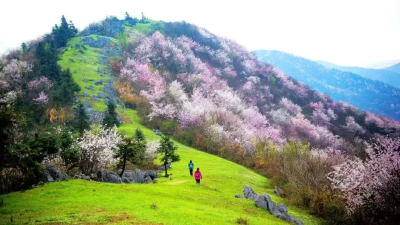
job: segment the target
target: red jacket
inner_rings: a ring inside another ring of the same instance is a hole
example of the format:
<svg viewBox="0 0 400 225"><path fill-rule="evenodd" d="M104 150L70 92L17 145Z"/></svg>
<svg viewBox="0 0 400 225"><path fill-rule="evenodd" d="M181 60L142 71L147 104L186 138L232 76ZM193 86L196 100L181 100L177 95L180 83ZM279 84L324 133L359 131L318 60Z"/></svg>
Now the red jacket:
<svg viewBox="0 0 400 225"><path fill-rule="evenodd" d="M195 171L194 176L195 180L197 180L202 179L202 175L200 171Z"/></svg>

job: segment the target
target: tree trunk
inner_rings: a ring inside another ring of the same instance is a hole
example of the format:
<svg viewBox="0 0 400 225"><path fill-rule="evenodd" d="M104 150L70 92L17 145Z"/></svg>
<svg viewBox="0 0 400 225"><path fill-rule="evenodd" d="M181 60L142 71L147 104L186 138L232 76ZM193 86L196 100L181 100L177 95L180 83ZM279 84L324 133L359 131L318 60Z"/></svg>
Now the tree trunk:
<svg viewBox="0 0 400 225"><path fill-rule="evenodd" d="M122 177L125 169L126 164L126 160L127 158L125 155L123 159L123 165L122 170L120 176L121 177Z"/></svg>
<svg viewBox="0 0 400 225"><path fill-rule="evenodd" d="M167 162L164 162L165 172L165 177L168 177L167 170Z"/></svg>

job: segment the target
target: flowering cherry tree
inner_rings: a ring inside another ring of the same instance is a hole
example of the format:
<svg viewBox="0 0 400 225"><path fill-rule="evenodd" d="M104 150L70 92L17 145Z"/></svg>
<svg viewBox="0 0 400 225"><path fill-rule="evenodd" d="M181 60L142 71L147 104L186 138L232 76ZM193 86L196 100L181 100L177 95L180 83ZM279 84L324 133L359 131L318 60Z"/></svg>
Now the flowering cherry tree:
<svg viewBox="0 0 400 225"><path fill-rule="evenodd" d="M346 200L348 213L351 214L357 210L362 208L372 200L377 208L386 206L385 198L383 197L386 193L388 184L394 179L398 179L400 168L400 155L398 151L400 147L400 139L389 139L381 137L378 137L375 143L369 146L367 150L368 158L364 161L358 158L348 160L343 163L333 167L333 172L329 173L327 176L334 188L342 192L344 199Z"/></svg>
<svg viewBox="0 0 400 225"><path fill-rule="evenodd" d="M95 172L101 168L106 168L114 166L119 161L114 156L115 152L114 152L121 140L121 136L117 132L117 127L109 128L105 128L99 125L96 125L90 130L85 132L82 138L77 141L78 146L81 148L80 156L81 160L80 167L83 173L88 174Z"/></svg>

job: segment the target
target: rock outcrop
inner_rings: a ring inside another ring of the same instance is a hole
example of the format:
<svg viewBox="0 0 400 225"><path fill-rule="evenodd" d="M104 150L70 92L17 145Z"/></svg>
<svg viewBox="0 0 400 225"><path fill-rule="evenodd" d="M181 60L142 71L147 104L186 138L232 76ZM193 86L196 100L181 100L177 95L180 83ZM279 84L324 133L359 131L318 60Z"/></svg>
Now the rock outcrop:
<svg viewBox="0 0 400 225"><path fill-rule="evenodd" d="M45 165L44 167L44 171L43 182L48 182L61 181L68 180L68 175L67 175L63 172L59 170L56 166L50 165Z"/></svg>
<svg viewBox="0 0 400 225"><path fill-rule="evenodd" d="M244 195L246 199L249 199L254 200L257 207L265 209L269 212L276 217L284 220L291 223L295 223L297 225L303 225L302 221L291 216L288 212L287 206L281 202L278 206L275 202L272 201L271 197L267 194L260 195L260 197L254 190L253 191L249 185L245 185L243 189ZM235 197L237 196L236 194Z"/></svg>
<svg viewBox="0 0 400 225"><path fill-rule="evenodd" d="M244 195L246 199L249 199L256 200L258 197L257 193L253 190L252 189L249 185L245 185L243 189Z"/></svg>
<svg viewBox="0 0 400 225"><path fill-rule="evenodd" d="M122 179L116 174L115 173L104 169L100 169L97 173L97 175L98 181L102 182L115 183L122 183Z"/></svg>
<svg viewBox="0 0 400 225"><path fill-rule="evenodd" d="M155 182L155 179L161 176L155 172L150 170L143 173L141 170L138 169L134 171L125 171L122 177L123 182L128 183L151 183Z"/></svg>

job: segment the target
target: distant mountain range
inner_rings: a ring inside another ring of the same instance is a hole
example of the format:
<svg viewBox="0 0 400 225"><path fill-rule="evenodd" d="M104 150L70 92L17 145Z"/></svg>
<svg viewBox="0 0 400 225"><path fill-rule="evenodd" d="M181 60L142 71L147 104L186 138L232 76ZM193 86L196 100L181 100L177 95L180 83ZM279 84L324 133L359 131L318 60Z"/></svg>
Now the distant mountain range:
<svg viewBox="0 0 400 225"><path fill-rule="evenodd" d="M354 73L368 79L376 80L381 81L395 87L400 88L400 64L397 64L393 66L383 69L362 68L358 67L352 67L340 66L329 62L321 61L315 61L317 62L325 67L329 69L337 69L343 71Z"/></svg>
<svg viewBox="0 0 400 225"><path fill-rule="evenodd" d="M379 81L366 78L353 72L348 72L334 68L338 66L326 62L324 66L317 62L309 60L279 51L258 50L253 52L262 62L267 62L275 66L290 76L319 91L327 94L335 100L347 102L361 109L384 115L400 121L400 89ZM389 80L394 84L400 85L400 76L396 73L386 70L375 70L380 72L376 77ZM360 71L365 75L369 73L372 78L374 69L368 69L349 67L340 67L347 70ZM386 77L381 74L386 74Z"/></svg>
<svg viewBox="0 0 400 225"><path fill-rule="evenodd" d="M400 63L398 63L394 65L386 68L384 69L387 70L398 73L399 75L400 73Z"/></svg>

